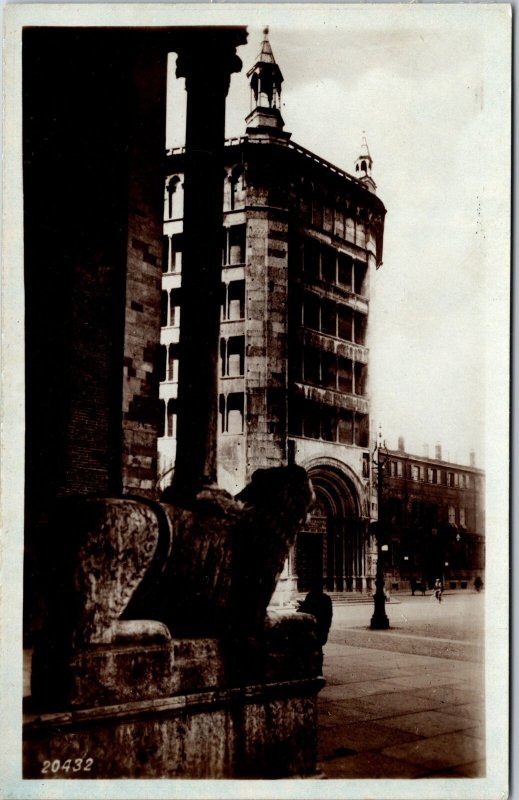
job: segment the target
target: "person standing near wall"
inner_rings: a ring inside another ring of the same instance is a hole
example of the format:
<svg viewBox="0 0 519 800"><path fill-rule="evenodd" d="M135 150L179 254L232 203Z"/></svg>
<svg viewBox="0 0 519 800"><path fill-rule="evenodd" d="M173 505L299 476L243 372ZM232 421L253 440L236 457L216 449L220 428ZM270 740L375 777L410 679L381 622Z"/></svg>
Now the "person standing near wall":
<svg viewBox="0 0 519 800"><path fill-rule="evenodd" d="M318 640L321 648L321 672L322 670L323 653L322 648L326 644L331 625L333 613L332 602L330 596L323 592L322 579L318 578L313 581L312 587L303 601L299 601L298 611L310 614L316 619Z"/></svg>

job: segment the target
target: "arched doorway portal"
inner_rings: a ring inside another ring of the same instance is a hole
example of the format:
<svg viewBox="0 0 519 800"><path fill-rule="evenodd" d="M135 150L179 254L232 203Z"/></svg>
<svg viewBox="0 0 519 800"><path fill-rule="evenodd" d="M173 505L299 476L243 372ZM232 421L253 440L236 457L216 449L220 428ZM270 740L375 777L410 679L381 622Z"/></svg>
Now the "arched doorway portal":
<svg viewBox="0 0 519 800"><path fill-rule="evenodd" d="M371 579L366 573L366 520L362 513L363 503L355 480L339 467L327 464L313 466L307 469L316 493L316 504L307 522L297 537L296 548L297 589L306 592L316 578L321 578L328 591L362 591L368 589Z"/></svg>

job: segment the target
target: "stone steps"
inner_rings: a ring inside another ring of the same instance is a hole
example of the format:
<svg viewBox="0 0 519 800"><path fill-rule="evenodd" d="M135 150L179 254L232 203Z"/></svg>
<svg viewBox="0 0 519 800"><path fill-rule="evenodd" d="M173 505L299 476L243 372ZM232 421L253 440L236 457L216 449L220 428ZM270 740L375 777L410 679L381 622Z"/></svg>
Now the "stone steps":
<svg viewBox="0 0 519 800"><path fill-rule="evenodd" d="M373 597L371 593L349 592L327 592L331 599L333 605L353 604L364 604L368 603L373 604ZM294 601L304 600L306 593L300 593L295 596Z"/></svg>

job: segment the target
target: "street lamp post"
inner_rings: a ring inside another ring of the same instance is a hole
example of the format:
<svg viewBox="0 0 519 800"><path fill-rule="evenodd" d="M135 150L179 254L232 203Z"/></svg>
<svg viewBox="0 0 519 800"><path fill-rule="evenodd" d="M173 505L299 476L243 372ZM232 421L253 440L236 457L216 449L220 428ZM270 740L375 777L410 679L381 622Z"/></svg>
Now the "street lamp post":
<svg viewBox="0 0 519 800"><path fill-rule="evenodd" d="M374 456L373 462L377 469L378 523L376 527L377 553L377 565L375 582L376 590L374 596L374 612L371 619L370 628L376 630L388 629L390 627L388 618L385 611L384 575L382 561L382 528L383 482L383 471L387 458L387 453L382 461L381 456L381 450L382 446L381 437L381 432L379 429L379 441L376 450L376 460Z"/></svg>

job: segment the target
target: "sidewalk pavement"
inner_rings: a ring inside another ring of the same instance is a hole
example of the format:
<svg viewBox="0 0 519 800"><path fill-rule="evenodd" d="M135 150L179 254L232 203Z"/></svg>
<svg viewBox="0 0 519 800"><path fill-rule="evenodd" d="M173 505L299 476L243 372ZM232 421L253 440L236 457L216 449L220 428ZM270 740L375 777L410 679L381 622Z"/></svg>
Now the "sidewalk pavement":
<svg viewBox="0 0 519 800"><path fill-rule="evenodd" d="M484 667L482 647L475 641L449 638L450 630L440 631L442 638L399 630L373 631L363 625L341 628L338 609L334 611L335 623L324 649L323 673L327 684L318 695L318 751L319 767L325 777L332 779L481 777L485 775L484 688ZM30 652L24 651L24 694L29 694Z"/></svg>
<svg viewBox="0 0 519 800"><path fill-rule="evenodd" d="M437 655L416 654L416 649L431 652L431 641L426 637L399 634L394 631L373 631L356 628L331 637L324 649L323 673L327 683L318 697L318 750L319 767L328 779L485 777L485 759L483 660L474 661L474 653L464 647L467 643L453 641L451 647L443 640L436 640Z"/></svg>

